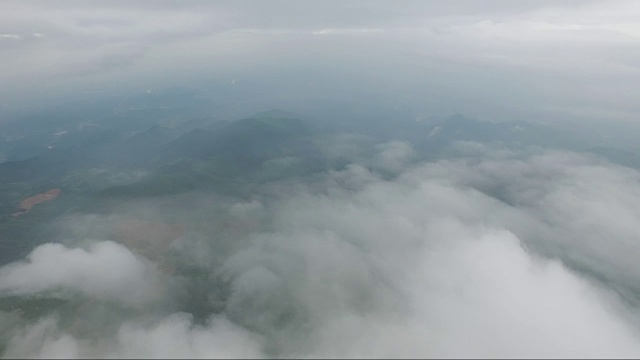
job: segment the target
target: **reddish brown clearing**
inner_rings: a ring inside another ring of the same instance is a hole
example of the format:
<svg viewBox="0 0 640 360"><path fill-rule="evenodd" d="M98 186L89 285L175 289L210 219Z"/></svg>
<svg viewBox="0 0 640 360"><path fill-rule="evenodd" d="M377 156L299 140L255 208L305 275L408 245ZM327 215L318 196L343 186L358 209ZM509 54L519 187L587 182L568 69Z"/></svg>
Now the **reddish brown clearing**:
<svg viewBox="0 0 640 360"><path fill-rule="evenodd" d="M53 200L61 193L61 189L51 189L46 192L34 195L22 200L19 206L19 211L12 214L15 217L22 215L30 211L33 206L41 203Z"/></svg>

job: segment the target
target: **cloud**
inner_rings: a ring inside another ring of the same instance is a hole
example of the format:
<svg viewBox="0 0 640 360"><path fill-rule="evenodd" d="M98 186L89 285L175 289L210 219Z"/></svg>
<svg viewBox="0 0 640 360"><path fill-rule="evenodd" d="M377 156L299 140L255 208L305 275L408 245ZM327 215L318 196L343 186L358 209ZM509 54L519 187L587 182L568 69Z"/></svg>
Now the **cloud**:
<svg viewBox="0 0 640 360"><path fill-rule="evenodd" d="M206 326L194 326L189 316L182 314L174 314L152 327L142 327L138 324L126 324L119 330L117 348L111 355L112 357L173 358L254 358L262 357L261 351L261 338L231 323L223 318L212 319Z"/></svg>
<svg viewBox="0 0 640 360"><path fill-rule="evenodd" d="M8 39L17 40L21 39L21 36L16 34L0 34L0 39Z"/></svg>
<svg viewBox="0 0 640 360"><path fill-rule="evenodd" d="M60 244L51 243L38 246L28 256L26 261L7 265L0 270L0 292L4 295L18 295L18 296L47 294L56 297L67 297L71 294L78 294L96 299L121 302L127 305L142 305L160 296L159 274L154 265L135 255L122 245L108 241L94 243L88 250L77 248L68 248Z"/></svg>
<svg viewBox="0 0 640 360"><path fill-rule="evenodd" d="M380 33L385 31L381 29L369 28L326 28L318 30L312 32L312 34L317 35L332 35L341 34L339 35L346 34L371 34Z"/></svg>
<svg viewBox="0 0 640 360"><path fill-rule="evenodd" d="M640 199L640 177L637 171L624 167L611 165L601 160L564 152L544 151L524 159L513 153L500 152L498 157L480 149L476 161L464 160L440 163L429 168L421 175L437 181L475 189L500 199L510 206L492 212L496 218L489 220L498 223L512 231L528 245L551 256L557 256L572 264L596 273L613 283L624 283L623 288L638 290L633 280L640 274L640 268L633 265L635 256L631 255L636 249L635 233L640 227L639 209L636 201Z"/></svg>
<svg viewBox="0 0 640 360"><path fill-rule="evenodd" d="M192 324L189 316L185 314L174 314L158 322L147 326L137 323L125 323L119 329L112 343L90 346L87 342L68 334L61 333L59 327L53 318L44 319L22 331L10 341L8 350L3 356L10 357L48 357L71 358L94 357L121 358L244 358L255 358L262 357L259 348L261 339L234 325L223 318L213 319L204 326Z"/></svg>
<svg viewBox="0 0 640 360"><path fill-rule="evenodd" d="M280 106L288 99L302 99L314 103L330 97L347 98L336 90L351 89L372 104L374 93L413 113L463 112L475 116L503 120L515 117L532 120L547 118L634 121L638 102L634 96L638 81L637 54L638 33L634 23L640 10L634 1L591 1L587 2L545 1L527 5L495 0L487 2L456 1L449 4L407 0L391 6L385 2L313 2L302 5L292 1L280 1L266 5L249 1L169 3L156 1L151 9L142 2L65 2L53 4L45 2L3 2L0 14L0 33L21 38L0 38L3 61L0 73L9 107L29 103L28 99L65 99L98 87L102 93L141 92L149 88L183 85L222 84L242 74L244 87L265 81L273 98L267 106ZM295 86L300 83L315 85L302 90ZM249 92L242 96L268 101Z"/></svg>
<svg viewBox="0 0 640 360"><path fill-rule="evenodd" d="M285 184L279 194L266 186L253 192L253 200L226 201L200 193L196 202L182 198L133 204L120 210L119 216L163 217L168 212L191 223L189 232L172 246L173 274L158 274L150 264L116 243L100 242L86 250L50 244L40 246L24 261L0 269L0 288L4 293L25 296L50 295L62 290L90 299L101 299L129 304L144 304L134 316L112 313L112 325L103 329L98 341L68 325L62 312L34 321L5 317L11 325L6 354L22 356L200 357L637 357L640 352L640 320L636 296L639 271L636 235L640 230L640 176L637 171L583 155L537 149L517 152L461 142L457 156L426 164L406 164L397 177L387 179L357 163L295 187ZM172 302L165 301L169 294L156 292L157 276L160 283L179 278L184 288ZM403 143L388 143L378 147L404 159L410 150ZM92 328L101 323L78 319L76 327ZM189 202L189 212L174 204ZM90 227L106 223L97 218Z"/></svg>
<svg viewBox="0 0 640 360"><path fill-rule="evenodd" d="M632 357L640 351L635 333L609 305L605 296L557 263L547 263L527 254L512 234L490 231L472 239L441 238L450 241L462 240L450 249L446 246L431 254L422 253L410 269L404 269L406 277L397 282L395 290L403 293L406 307L413 310L406 312L401 310L368 314L358 314L353 311L325 319L318 330L314 356L383 357L565 357L611 356Z"/></svg>
<svg viewBox="0 0 640 360"><path fill-rule="evenodd" d="M382 170L397 172L401 171L415 155L411 144L407 142L397 141L393 141L375 146L380 152L374 161L374 166L378 167Z"/></svg>
<svg viewBox="0 0 640 360"><path fill-rule="evenodd" d="M276 233L255 234L253 246L228 259L224 271L234 284L242 285L237 295L250 300L247 309L259 309L258 315L250 312L233 319L250 328L277 328L279 317L269 319L271 326L264 325L264 315L282 314L292 322L292 332L277 333L277 343L288 354L322 357L344 356L355 357L469 357L523 357L635 356L640 351L637 327L612 283L626 276L633 264L619 265L617 246L625 246L626 239L617 232L618 221L595 214L582 202L568 205L566 199L554 197L558 193L570 194L577 184L588 197L608 196L599 187L623 183L638 175L634 172L572 154L546 153L524 159L492 159L447 161L416 167L393 181L356 182L356 187L340 188L330 181L333 191L326 194L303 194L285 202L276 215ZM504 194L489 193L488 184L527 198L515 204ZM583 219L609 231L606 244L602 233L590 235L591 229L581 227ZM615 200L608 205L616 214L632 203ZM554 207L571 206L574 216L556 216ZM578 266L569 260L580 252L592 257ZM543 214L564 221L551 224L539 220ZM633 195L637 185L631 182L620 191ZM303 335L294 324L310 324ZM541 208L532 207L539 199L547 199ZM601 283L593 274L610 276ZM638 252L627 249L627 256L635 258ZM604 245L595 250L588 242ZM498 177L484 183L484 177ZM516 190L525 185L528 192ZM556 247L564 241L565 250ZM290 341L296 335L303 340ZM572 237L563 239L571 231Z"/></svg>

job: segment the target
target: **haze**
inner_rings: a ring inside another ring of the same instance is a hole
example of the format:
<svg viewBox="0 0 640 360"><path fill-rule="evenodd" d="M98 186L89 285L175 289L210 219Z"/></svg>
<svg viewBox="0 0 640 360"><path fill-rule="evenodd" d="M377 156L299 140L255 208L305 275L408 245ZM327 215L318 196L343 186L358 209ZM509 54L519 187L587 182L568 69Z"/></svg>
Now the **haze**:
<svg viewBox="0 0 640 360"><path fill-rule="evenodd" d="M640 158L640 2L631 1L351 1L6 1L0 4L0 354L6 358L530 358L640 358Z"/></svg>
<svg viewBox="0 0 640 360"><path fill-rule="evenodd" d="M640 31L637 24L640 8L636 1L540 1L530 4L508 1L457 1L444 3L437 1L317 1L301 3L290 1L190 1L184 2L88 1L4 1L0 9L0 44L3 108L8 109L36 106L44 101L135 92L177 85L218 85L254 106L257 100L272 106L301 105L299 100L356 98L368 101L384 99L397 106L410 109L413 115L458 113L495 120L520 119L582 119L635 122L639 104L637 98Z"/></svg>

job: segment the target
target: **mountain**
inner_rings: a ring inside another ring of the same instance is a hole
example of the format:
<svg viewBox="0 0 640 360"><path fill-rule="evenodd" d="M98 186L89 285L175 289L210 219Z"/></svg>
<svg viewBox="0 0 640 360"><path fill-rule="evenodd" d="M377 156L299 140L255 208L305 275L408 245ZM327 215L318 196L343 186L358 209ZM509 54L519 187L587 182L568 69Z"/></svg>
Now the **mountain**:
<svg viewBox="0 0 640 360"><path fill-rule="evenodd" d="M31 132L15 124L0 129L5 135L0 151L15 157L12 161L0 162L0 229L3 234L10 234L12 240L0 239L8 247L2 260L7 261L22 253L46 236L37 235L43 230L33 224L46 223L69 211L99 212L109 208L109 204L125 199L135 199L209 190L225 196L250 196L255 188L281 179L313 178L316 174L345 167L353 160L348 157L336 159L327 150L327 139L346 139L347 143L338 146L358 146L357 158L376 157L380 150L375 146L395 139L411 143L417 154L415 161L429 161L441 158L460 140L517 147L538 146L566 149L587 150L627 166L640 166L637 154L611 148L589 146L569 131L562 131L530 122L492 122L477 120L458 115L426 121L382 121L383 116L367 118L350 117L311 121L284 110L268 110L243 119L217 121L211 116L194 116L172 109L145 108L140 110L112 111L97 116L95 121L53 118L53 122ZM36 205L32 210L16 218L12 216L21 200L53 189L62 189L61 195L51 202ZM150 106L160 97L137 99ZM353 145L348 141L361 141Z"/></svg>
<svg viewBox="0 0 640 360"><path fill-rule="evenodd" d="M417 148L424 152L438 151L458 141L469 141L483 143L499 143L509 146L539 146L568 149L585 149L586 143L569 133L556 130L536 123L520 121L506 122L492 122L476 120L458 114L452 116L441 122L434 125L425 126L421 132L411 135Z"/></svg>
<svg viewBox="0 0 640 360"><path fill-rule="evenodd" d="M161 146L151 153L146 162L149 175L137 183L105 189L103 193L112 196L152 196L182 192L201 188L216 187L233 193L235 184L258 182L265 178L262 173L264 163L271 159L290 157L298 158L303 165L295 171L308 172L317 171L323 167L322 154L313 137L315 132L312 126L303 120L288 118L280 118L261 116L226 122L214 122L204 129L196 128ZM144 138L152 135L146 134Z"/></svg>
<svg viewBox="0 0 640 360"><path fill-rule="evenodd" d="M177 160L185 157L206 158L217 155L225 155L262 160L290 153L307 150L313 147L309 137L313 131L310 125L301 120L285 118L248 118L223 124L219 128L199 129L194 129L174 140L161 149L155 161L164 161Z"/></svg>
<svg viewBox="0 0 640 360"><path fill-rule="evenodd" d="M621 165L633 168L640 169L640 154L634 152L617 149L609 147L596 147L589 149L589 152L599 155L612 162Z"/></svg>

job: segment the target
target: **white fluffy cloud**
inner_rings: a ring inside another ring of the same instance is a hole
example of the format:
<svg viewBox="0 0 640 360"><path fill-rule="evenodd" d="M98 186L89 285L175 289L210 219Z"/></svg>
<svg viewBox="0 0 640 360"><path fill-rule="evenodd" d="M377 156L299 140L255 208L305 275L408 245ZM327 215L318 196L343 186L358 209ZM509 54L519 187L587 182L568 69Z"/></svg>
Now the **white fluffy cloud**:
<svg viewBox="0 0 640 360"><path fill-rule="evenodd" d="M125 324L120 330L117 337L118 341L117 348L112 356L134 358L235 358L252 358L261 357L261 338L231 323L223 318L212 319L206 326L193 326L190 317L182 314L175 314L168 317L158 324L150 328L141 326L137 324Z"/></svg>
<svg viewBox="0 0 640 360"><path fill-rule="evenodd" d="M214 319L204 326L193 325L189 316L185 314L173 314L157 323L147 326L136 323L124 323L111 343L107 343L90 345L74 336L61 332L53 318L44 319L21 332L11 340L7 352L3 355L9 358L15 357L56 358L93 358L97 357L118 358L261 358L260 348L262 339L234 325L224 318Z"/></svg>
<svg viewBox="0 0 640 360"><path fill-rule="evenodd" d="M0 293L7 295L34 295L48 293L54 296L68 297L70 293L80 294L92 298L121 302L130 305L141 305L155 299L161 290L160 277L154 265L135 255L128 248L113 242L106 241L93 244L88 250L77 248L68 248L60 244L48 244L40 245L29 254L26 261L5 266L0 271Z"/></svg>

